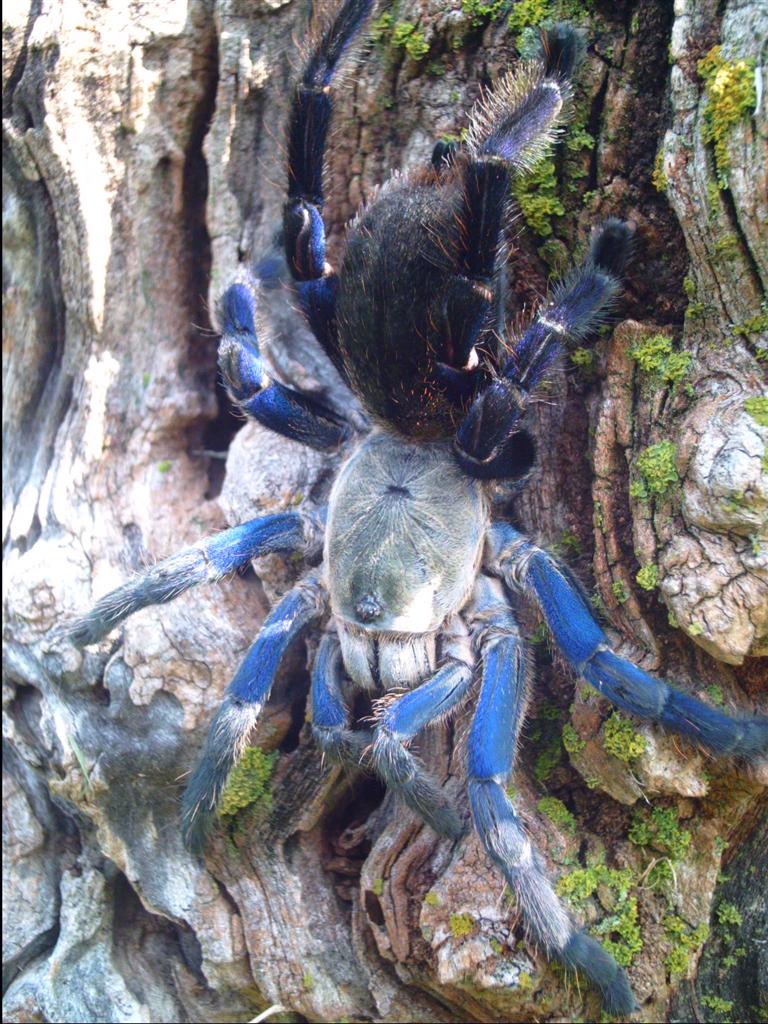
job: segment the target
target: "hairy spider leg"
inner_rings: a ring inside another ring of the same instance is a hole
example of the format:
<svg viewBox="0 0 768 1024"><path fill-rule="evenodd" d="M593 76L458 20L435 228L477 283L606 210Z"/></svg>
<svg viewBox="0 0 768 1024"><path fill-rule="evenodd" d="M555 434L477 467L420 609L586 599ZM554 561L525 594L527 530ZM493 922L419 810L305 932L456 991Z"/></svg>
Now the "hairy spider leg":
<svg viewBox="0 0 768 1024"><path fill-rule="evenodd" d="M344 0L327 29L316 44L306 64L302 78L294 93L288 131L288 196L283 213L284 241L287 263L296 285L302 309L315 336L344 379L346 372L339 351L336 326L336 308L337 276L326 260L326 237L322 216L324 155L328 130L332 114L331 83L341 60L373 7L373 0Z"/></svg>
<svg viewBox="0 0 768 1024"><path fill-rule="evenodd" d="M615 218L610 218L595 230L587 259L583 265L558 284L551 298L540 308L534 321L515 345L511 356L502 371L502 376L524 392L529 393L537 387L551 363L563 353L567 340L582 340L592 333L603 321L621 287L621 279L631 248L633 233L628 225Z"/></svg>
<svg viewBox="0 0 768 1024"><path fill-rule="evenodd" d="M532 844L503 787L513 767L526 702L527 680L527 661L516 624L499 585L487 577L480 577L474 594L476 641L482 660L482 684L468 740L468 791L474 824L489 856L502 872L513 891L531 937L566 966L580 969L601 991L607 1012L614 1014L632 1013L636 1005L626 974L598 942L575 926L547 879L543 860Z"/></svg>
<svg viewBox="0 0 768 1024"><path fill-rule="evenodd" d="M185 845L194 852L201 851L230 772L242 754L250 732L268 698L285 653L307 625L322 615L327 605L327 595L317 574L312 573L301 580L279 603L267 618L226 692L224 699L212 721L199 759L182 798L182 828Z"/></svg>
<svg viewBox="0 0 768 1024"><path fill-rule="evenodd" d="M146 572L100 598L87 614L66 625L66 635L75 646L82 647L95 643L123 620L142 608L171 601L190 588L202 583L214 582L247 564L249 560L271 552L289 552L318 546L323 532L320 522L312 517L296 513L280 513L256 518L212 536L182 550L155 565Z"/></svg>
<svg viewBox="0 0 768 1024"><path fill-rule="evenodd" d="M312 729L313 735L320 748L332 761L352 767L361 767L372 738L370 730L351 730L351 718L344 699L342 687L344 677L339 640L335 632L326 632L323 637L316 654L312 672L311 696L312 700Z"/></svg>
<svg viewBox="0 0 768 1024"><path fill-rule="evenodd" d="M251 285L239 282L229 286L220 300L218 312L222 335L218 352L219 367L230 396L243 412L279 434L320 450L334 449L349 437L350 426L331 409L315 398L270 380L260 350L256 326L256 296Z"/></svg>
<svg viewBox="0 0 768 1024"><path fill-rule="evenodd" d="M490 548L493 567L502 574L508 586L530 595L535 599L555 640L574 670L615 705L642 718L654 721L683 735L715 753L754 759L768 756L768 716L729 716L653 677L609 649L607 637L596 621L578 585L568 569L507 524L496 524L490 532Z"/></svg>
<svg viewBox="0 0 768 1024"><path fill-rule="evenodd" d="M490 478L498 476L522 476L533 462L533 447L528 436L520 427L532 393L540 383L547 368L563 353L567 339L583 339L600 324L621 288L620 278L631 250L633 231L628 225L611 217L593 235L589 255L583 266L558 285L552 296L539 311L537 317L516 344L498 379L488 386L475 400L456 433L457 449L462 465L473 475Z"/></svg>
<svg viewBox="0 0 768 1024"><path fill-rule="evenodd" d="M524 66L505 76L488 96L478 103L472 116L466 155L459 165L461 177L461 196L456 214L459 230L459 245L455 257L456 275L445 297L442 322L449 360L438 365L438 373L443 383L458 396L469 397L476 382L476 372L469 359L482 331L488 327L499 276L499 255L512 174L536 161L552 140L568 90L567 86L579 40L571 28L560 27L544 34L545 62ZM458 161L456 149L439 141L432 155L432 163L439 167Z"/></svg>
<svg viewBox="0 0 768 1024"><path fill-rule="evenodd" d="M439 834L457 840L466 830L456 811L446 799L440 787L426 772L420 763L405 747L425 726L442 719L456 707L468 691L472 682L474 661L466 628L457 616L443 636L444 664L434 675L414 689L395 699L386 698L381 702L384 709L377 723L372 753L373 766L387 786L418 814Z"/></svg>

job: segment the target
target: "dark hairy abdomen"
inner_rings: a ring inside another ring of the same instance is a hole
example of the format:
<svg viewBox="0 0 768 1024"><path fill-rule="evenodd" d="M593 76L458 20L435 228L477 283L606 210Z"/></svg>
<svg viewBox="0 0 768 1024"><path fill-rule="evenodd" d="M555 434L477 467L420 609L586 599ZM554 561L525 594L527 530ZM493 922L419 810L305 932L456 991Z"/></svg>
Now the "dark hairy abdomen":
<svg viewBox="0 0 768 1024"><path fill-rule="evenodd" d="M354 390L374 417L389 423L404 434L417 438L437 438L451 435L462 409L448 400L445 388L435 376L435 361L451 363L445 319L445 294L454 272L450 262L458 241L458 228L454 212L451 186L421 185L395 181L388 184L351 229L340 275L338 302L339 345Z"/></svg>

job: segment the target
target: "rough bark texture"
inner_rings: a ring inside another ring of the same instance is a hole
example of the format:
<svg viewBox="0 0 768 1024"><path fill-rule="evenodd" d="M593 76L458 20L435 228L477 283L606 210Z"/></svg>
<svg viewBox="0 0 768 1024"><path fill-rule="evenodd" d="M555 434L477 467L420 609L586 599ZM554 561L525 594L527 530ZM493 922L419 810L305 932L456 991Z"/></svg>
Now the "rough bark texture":
<svg viewBox="0 0 768 1024"><path fill-rule="evenodd" d="M429 1021L596 1019L597 999L548 964L525 941L501 883L473 837L452 849L386 796L373 780L321 766L305 723L307 677L303 650L286 669L252 742L277 756L253 801L211 841L204 866L181 848L177 812L181 778L195 758L207 721L274 596L286 589L299 567L265 558L254 573L137 615L99 647L78 653L48 639L48 631L151 559L266 508L314 505L327 489L335 463L252 425L240 426L217 387L210 311L217 295L246 262L269 258L281 216L282 128L296 53L307 27L308 3L281 0L192 0L167 3L35 0L4 5L5 1019L13 1021L246 1021L272 1002L288 1011L281 1019ZM584 26L590 53L579 77L574 120L582 132L561 145L535 191L523 193L524 231L511 258L510 320L530 308L546 287L548 271L580 249L591 223L613 213L636 220L640 245L631 272L622 318L595 346L595 359L579 353L537 407L541 460L535 479L507 504L515 519L559 550L593 593L620 651L726 708L755 711L767 697L766 410L748 399L765 394L768 195L765 67L755 80L768 26L761 0L667 2L399 0L338 93L335 138L327 169L332 246L338 252L345 222L389 171L427 161L435 138L458 133L481 86L517 59L541 15L569 16ZM550 651L530 609L519 609L536 653L538 689L524 751L513 783L516 801L553 872L593 893L575 905L602 938L618 943L643 1006L638 1020L762 1019L768 999L765 802L759 780L638 723L617 732L608 707L570 675ZM283 378L316 390L341 388L280 289L264 290L273 361ZM419 746L429 766L461 800L462 725L432 729ZM716 74L759 85L718 136ZM539 218L526 199L550 198Z"/></svg>

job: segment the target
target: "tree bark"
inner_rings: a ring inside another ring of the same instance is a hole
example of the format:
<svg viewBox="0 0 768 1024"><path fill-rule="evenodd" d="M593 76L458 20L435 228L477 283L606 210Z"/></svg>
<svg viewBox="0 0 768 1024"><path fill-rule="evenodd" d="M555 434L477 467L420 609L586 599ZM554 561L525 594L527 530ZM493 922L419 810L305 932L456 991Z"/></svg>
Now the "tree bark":
<svg viewBox="0 0 768 1024"><path fill-rule="evenodd" d="M598 1000L532 949L474 835L451 847L394 802L374 779L321 765L306 722L308 674L315 633L285 668L252 742L272 758L251 803L219 828L201 865L182 849L178 797L215 706L270 605L301 569L276 557L261 559L251 572L138 614L98 646L78 653L49 632L133 572L210 532L266 511L322 504L338 462L235 419L217 381L213 306L224 287L249 265L265 277L261 298L272 363L281 379L349 401L294 309L276 247L285 175L282 128L311 6L298 0L198 0L173 4L37 1L4 10L4 728L4 1014L7 1021L246 1021L274 1003L286 1009L272 1020L499 1021L598 1019ZM509 324L528 316L552 274L579 258L592 224L614 214L637 222L638 243L622 304L591 350L577 349L535 410L539 455L536 475L519 494L499 489L499 508L562 555L581 577L620 652L703 699L747 714L767 707L768 591L765 361L768 350L768 127L764 62L768 17L760 0L588 3L565 0L402 0L378 9L370 42L339 87L326 177L332 256L341 255L345 222L389 173L423 166L437 137L459 135L478 92L528 51L542 17L567 17L582 26L589 50L578 76L570 134L516 193L522 210L510 259ZM613 716L606 702L573 678L548 645L531 608L518 608L537 663L535 700L513 788L517 806L554 877L593 885L573 911L626 959L644 1020L757 1020L768 1004L765 794L758 771L712 760L658 729ZM460 802L466 713L424 736L418 752Z"/></svg>

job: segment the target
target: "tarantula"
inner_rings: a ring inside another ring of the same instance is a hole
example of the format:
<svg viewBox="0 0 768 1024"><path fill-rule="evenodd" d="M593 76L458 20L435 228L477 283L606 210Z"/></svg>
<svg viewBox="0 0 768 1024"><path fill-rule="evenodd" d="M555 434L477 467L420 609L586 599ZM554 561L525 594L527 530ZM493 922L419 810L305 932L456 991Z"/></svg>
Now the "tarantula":
<svg viewBox="0 0 768 1024"><path fill-rule="evenodd" d="M490 481L523 481L536 456L525 414L545 373L571 339L588 336L618 292L633 232L619 220L609 220L594 232L585 264L557 287L520 338L506 337L503 304L503 226L512 176L542 154L558 127L581 46L573 28L559 24L542 35L541 59L507 74L475 109L464 146L436 145L430 166L417 175L394 175L351 224L339 272L327 263L323 218L323 157L332 108L330 82L373 5L371 0L342 0L323 34L318 32L293 99L288 130L288 179L283 228L285 252L304 314L316 338L375 426L361 433L323 402L269 379L260 350L252 280L232 284L221 299L219 365L231 396L242 411L284 436L327 451L349 442L352 449L333 486L324 517L291 511L257 518L188 547L102 599L69 629L75 644L92 644L137 609L172 599L195 584L219 579L267 552L323 553L320 568L309 571L272 611L233 680L215 717L183 799L183 830L189 847L201 849L227 780L267 699L283 656L305 625L328 617L311 675L312 733L322 752L336 761L356 765L364 761L438 833L456 840L464 831L463 818L407 747L422 729L456 709L476 683L475 708L467 743L467 787L472 819L487 852L512 887L532 939L566 966L582 970L601 991L608 1013L629 1014L636 1005L626 974L600 944L575 924L559 901L504 787L514 765L530 677L524 645L507 596L516 591L536 602L555 640L574 671L620 708L680 732L715 753L757 758L768 751L768 719L732 718L668 686L613 653L570 571L510 525L491 518ZM354 728L348 701L355 687L379 697L372 729Z"/></svg>

